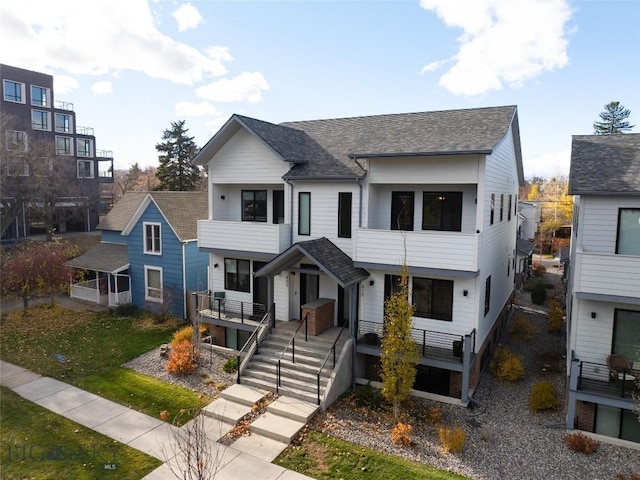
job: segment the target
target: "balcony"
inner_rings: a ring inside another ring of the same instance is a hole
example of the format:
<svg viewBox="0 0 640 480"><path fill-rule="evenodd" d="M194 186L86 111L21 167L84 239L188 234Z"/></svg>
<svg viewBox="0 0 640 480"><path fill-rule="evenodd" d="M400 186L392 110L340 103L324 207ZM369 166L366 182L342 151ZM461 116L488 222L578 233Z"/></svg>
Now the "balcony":
<svg viewBox="0 0 640 480"><path fill-rule="evenodd" d="M578 373L577 390L583 392L605 397L614 398L631 399L640 392L640 388L636 379L640 379L640 370L632 369L622 369L614 374L610 373L609 367L603 364L581 361L578 366Z"/></svg>
<svg viewBox="0 0 640 480"><path fill-rule="evenodd" d="M98 178L97 176L98 183L114 183L113 168L113 158L103 158L98 160Z"/></svg>
<svg viewBox="0 0 640 480"><path fill-rule="evenodd" d="M77 126L76 129L76 134L82 135L93 136L94 136L94 129L91 127Z"/></svg>
<svg viewBox="0 0 640 480"><path fill-rule="evenodd" d="M74 111L74 104L70 102L58 101L56 100L54 104L54 108L56 109L70 111Z"/></svg>
<svg viewBox="0 0 640 480"><path fill-rule="evenodd" d="M96 153L96 157L101 158L105 158L105 159L109 158L112 159L113 157L113 151L107 150L97 150Z"/></svg>
<svg viewBox="0 0 640 480"><path fill-rule="evenodd" d="M274 224L258 222L242 222L202 220L198 222L198 246L202 248L263 253L277 255L290 246L290 238L291 224Z"/></svg>
<svg viewBox="0 0 640 480"><path fill-rule="evenodd" d="M576 292L631 297L637 297L640 290L640 257L636 256L608 254L584 253L577 253L575 270L578 281Z"/></svg>
<svg viewBox="0 0 640 480"><path fill-rule="evenodd" d="M405 255L405 237L406 239L406 259L409 266L418 267L476 272L478 267L479 234L465 234L457 232L425 231L401 232L396 230L356 229L356 236L355 262L392 265L402 265Z"/></svg>

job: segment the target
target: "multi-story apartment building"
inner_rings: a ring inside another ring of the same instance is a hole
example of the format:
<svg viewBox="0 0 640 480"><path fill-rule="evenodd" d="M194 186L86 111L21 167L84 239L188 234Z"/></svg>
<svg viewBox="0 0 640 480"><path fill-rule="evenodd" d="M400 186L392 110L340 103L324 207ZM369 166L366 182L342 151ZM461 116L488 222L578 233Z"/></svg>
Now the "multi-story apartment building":
<svg viewBox="0 0 640 480"><path fill-rule="evenodd" d="M0 161L2 169L2 217L2 240L18 239L53 228L56 232L75 231L93 231L97 225L100 206L100 184L113 182L113 156L111 152L97 149L93 128L78 126L73 104L56 100L52 76L46 74L6 65L0 65L0 76L2 83L2 97L0 101Z"/></svg>
<svg viewBox="0 0 640 480"><path fill-rule="evenodd" d="M415 309L412 334L422 355L414 388L450 401L467 403L510 309L514 285L517 221L517 193L523 179L517 110L515 106L374 116L273 124L234 114L193 160L209 169L209 218L198 222L198 246L210 253L209 289L220 298L245 305L244 312L261 304L275 306L275 319L283 321L301 319L305 306L331 305L331 326L347 325L354 345L351 381L379 381L380 337L384 336L384 300L398 287L402 263L408 266L410 299ZM238 349L252 332L248 328L213 319L209 321L225 329L215 337Z"/></svg>
<svg viewBox="0 0 640 480"><path fill-rule="evenodd" d="M567 429L577 429L633 442L640 443L640 422L637 417L638 399L633 396L640 394L637 383L640 379L640 134L574 136L572 142L569 194L574 195L574 214L567 301L569 381Z"/></svg>

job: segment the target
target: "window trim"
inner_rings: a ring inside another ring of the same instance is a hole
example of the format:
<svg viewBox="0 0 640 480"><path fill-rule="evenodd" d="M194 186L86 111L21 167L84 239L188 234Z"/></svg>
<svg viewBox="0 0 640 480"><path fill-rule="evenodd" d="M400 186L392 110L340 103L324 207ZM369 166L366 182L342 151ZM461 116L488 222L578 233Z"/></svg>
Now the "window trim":
<svg viewBox="0 0 640 480"><path fill-rule="evenodd" d="M241 215L242 221L251 222L257 222L266 223L268 216L268 197L266 189L242 189L241 192L241 208L242 210ZM244 203L245 199L244 197L246 193L252 193L253 197L254 205L255 201L256 193L264 193L265 210L264 219L262 217L256 218L255 207L251 216L247 215L244 207Z"/></svg>
<svg viewBox="0 0 640 480"><path fill-rule="evenodd" d="M32 84L31 83L30 88L31 105L42 108L51 108L51 103L50 99L51 95L50 92L50 88ZM33 91L34 88L43 90L45 93L45 98L44 103L34 103L34 98Z"/></svg>
<svg viewBox="0 0 640 480"><path fill-rule="evenodd" d="M65 156L73 156L73 137L64 136L56 135L55 138L55 147L56 155ZM60 150L58 142L65 139L68 149Z"/></svg>
<svg viewBox="0 0 640 480"><path fill-rule="evenodd" d="M78 159L77 162L77 178L86 179L91 179L95 178L94 165L94 161L92 160L82 159ZM83 163L89 163L90 165L90 176L81 176L80 173L80 164Z"/></svg>
<svg viewBox="0 0 640 480"><path fill-rule="evenodd" d="M7 130L5 133L6 146L6 150L16 152L24 152L28 151L28 141L27 132L18 130ZM11 148L17 146L20 141L24 142L22 148ZM14 143L14 137L19 141ZM22 134L20 135L14 135L16 134ZM19 139L16 137L22 137Z"/></svg>
<svg viewBox="0 0 640 480"><path fill-rule="evenodd" d="M225 290L235 291L247 293L251 293L251 261L247 259L230 258L224 257L224 280ZM227 268L228 262L235 262L235 270L236 280L234 284L230 284L228 277ZM246 286L247 287L243 287L240 282L240 264L246 264L247 275L248 279Z"/></svg>
<svg viewBox="0 0 640 480"><path fill-rule="evenodd" d="M51 131L51 116L49 111L45 111L37 109L31 109L31 125L33 130L44 131ZM34 118L33 116L35 112L46 115L46 128L42 128L36 127L36 123L34 122Z"/></svg>
<svg viewBox="0 0 640 480"><path fill-rule="evenodd" d="M311 232L311 192L298 192L298 235L305 236L310 236ZM303 197L307 198L305 209L304 213L303 211L303 204L302 199ZM303 213L305 214L306 222L303 223Z"/></svg>
<svg viewBox="0 0 640 480"><path fill-rule="evenodd" d="M73 117L72 115L59 112L55 112L55 124L54 126L55 132L60 133L73 133ZM68 120L67 128L61 128L63 129L58 128L58 121L57 121L59 116L67 118Z"/></svg>
<svg viewBox="0 0 640 480"><path fill-rule="evenodd" d="M485 282L484 311L484 316L486 316L489 312L491 308L491 275L490 275L486 278Z"/></svg>
<svg viewBox="0 0 640 480"><path fill-rule="evenodd" d="M159 222L143 222L143 253L149 255L162 255L162 224ZM149 236L148 231L148 227L151 227L151 236ZM149 239L151 242L151 248L148 247ZM156 234L156 228L157 226L157 237Z"/></svg>
<svg viewBox="0 0 640 480"><path fill-rule="evenodd" d="M8 102L22 104L26 104L26 89L24 83L8 79L3 79L3 99ZM20 99L16 100L8 98L6 84L9 83L21 86L20 87Z"/></svg>
<svg viewBox="0 0 640 480"><path fill-rule="evenodd" d="M453 191L440 191L436 192L430 191L423 191L422 212L422 231L441 231L462 232L463 192ZM440 205L440 228L428 228L425 224L425 203L428 196L436 196L436 195L441 197L442 202ZM450 205L454 202L453 197L455 197L455 202L459 202L459 211L455 213L458 217L458 224L454 228L450 228L450 225L445 229L445 215L443 214L445 211L445 203Z"/></svg>
<svg viewBox="0 0 640 480"><path fill-rule="evenodd" d="M144 265L145 299L147 301L158 303L163 303L163 268L158 266L148 265ZM158 288L149 286L148 277L148 271L154 271L159 272L160 278L160 287ZM150 289L159 291L159 297L149 295Z"/></svg>
<svg viewBox="0 0 640 480"><path fill-rule="evenodd" d="M93 140L91 139L80 138L76 138L76 156L84 158L93 158L94 156L93 151L94 153L93 146ZM85 150L80 148L79 147L80 142L85 142L89 144L89 152L85 155Z"/></svg>
<svg viewBox="0 0 640 480"><path fill-rule="evenodd" d="M338 195L338 233L337 231L338 238L352 238L352 209L353 205L352 200L352 192L339 192Z"/></svg>
<svg viewBox="0 0 640 480"><path fill-rule="evenodd" d="M411 279L411 297L414 308L413 316L416 317L452 322L453 318L454 290L454 282L451 280L446 280L426 277L414 276ZM419 312L416 307L415 294L416 289L415 284L415 280L428 280L431 284L431 298L429 299L430 313L424 312ZM446 316L438 312L434 312L434 299L436 295L436 285L442 287L446 286L450 294L450 300L449 311Z"/></svg>

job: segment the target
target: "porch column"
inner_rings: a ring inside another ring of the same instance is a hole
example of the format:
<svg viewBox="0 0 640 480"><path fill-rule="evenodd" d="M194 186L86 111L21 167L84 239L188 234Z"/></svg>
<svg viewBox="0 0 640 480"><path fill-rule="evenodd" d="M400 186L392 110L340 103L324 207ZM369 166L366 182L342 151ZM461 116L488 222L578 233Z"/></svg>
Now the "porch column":
<svg viewBox="0 0 640 480"><path fill-rule="evenodd" d="M111 282L113 277L114 276L110 273L107 274L108 294L107 305L111 307L111 292L112 294L111 287ZM117 305L117 285L115 285L116 293L114 304L115 305Z"/></svg>
<svg viewBox="0 0 640 480"><path fill-rule="evenodd" d="M576 402L575 393L578 388L579 360L575 358L571 360L570 369L569 387L568 392L569 396L568 399L566 424L568 430L573 430L575 427L574 423L575 421L575 412Z"/></svg>
<svg viewBox="0 0 640 480"><path fill-rule="evenodd" d="M100 305L101 304L100 297L100 272L96 271L95 270L96 286L96 291L95 289L96 295L96 304Z"/></svg>
<svg viewBox="0 0 640 480"><path fill-rule="evenodd" d="M472 342L471 335L467 334L464 338L463 353L463 366L462 377L461 400L466 403L469 399L469 384L470 376L471 360L471 356Z"/></svg>
<svg viewBox="0 0 640 480"><path fill-rule="evenodd" d="M274 276L270 273L267 277L267 312L274 304L274 299L275 298L274 291ZM276 317L275 306L272 315L272 327L275 327L276 321Z"/></svg>

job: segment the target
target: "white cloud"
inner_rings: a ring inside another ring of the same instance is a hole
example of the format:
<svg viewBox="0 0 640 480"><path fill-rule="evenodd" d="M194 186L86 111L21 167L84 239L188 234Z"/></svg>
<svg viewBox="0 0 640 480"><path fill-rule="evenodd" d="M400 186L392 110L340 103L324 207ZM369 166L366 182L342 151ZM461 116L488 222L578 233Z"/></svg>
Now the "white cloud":
<svg viewBox="0 0 640 480"><path fill-rule="evenodd" d="M220 115L220 112L213 105L205 101L197 103L185 102L180 102L176 104L176 115L181 118L185 117L216 116L216 117Z"/></svg>
<svg viewBox="0 0 640 480"><path fill-rule="evenodd" d="M94 95L99 96L113 93L112 86L111 82L107 81L100 81L91 86L91 91L92 91Z"/></svg>
<svg viewBox="0 0 640 480"><path fill-rule="evenodd" d="M234 60L230 53L228 47L218 46L211 46L206 48L205 47L205 52L211 59L228 62Z"/></svg>
<svg viewBox="0 0 640 480"><path fill-rule="evenodd" d="M54 77L55 93L64 95L69 93L77 89L79 85L78 81L74 78L70 76L66 75L55 75Z"/></svg>
<svg viewBox="0 0 640 480"><path fill-rule="evenodd" d="M193 85L209 78L226 74L227 70L223 63L230 55L222 55L223 47L218 52L221 57L216 57L173 39L159 31L147 0L128 0L125 9L122 3L109 0L80 1L76 0L57 0L53 2L45 2L38 0L23 0L19 2L0 2L0 57L4 63L40 71L58 69L63 70L72 75L100 75L127 70L140 72L150 77L168 80L178 84Z"/></svg>
<svg viewBox="0 0 640 480"><path fill-rule="evenodd" d="M262 73L258 72L245 72L231 79L222 79L199 88L196 91L196 95L201 98L212 101L221 102L236 102L247 101L252 103L256 103L262 101L262 91L270 89Z"/></svg>
<svg viewBox="0 0 640 480"><path fill-rule="evenodd" d="M523 160L523 164L524 174L526 178L530 178L534 176L549 178L560 176L568 176L569 172L571 153L570 149L564 149L559 151L546 153Z"/></svg>
<svg viewBox="0 0 640 480"><path fill-rule="evenodd" d="M528 80L548 71L563 67L568 63L566 34L568 34L566 25L572 13L566 0L421 0L421 5L424 9L434 11L447 26L461 28L464 32L458 39L460 47L456 55L449 59L429 63L420 72L433 71L449 60L456 63L440 78L439 85L455 94L470 96L480 95L491 90L500 90L505 83L512 87L518 87Z"/></svg>
<svg viewBox="0 0 640 480"><path fill-rule="evenodd" d="M178 23L178 30L182 32L187 30L196 28L200 24L205 22L196 7L189 3L187 3L182 5L171 14Z"/></svg>

